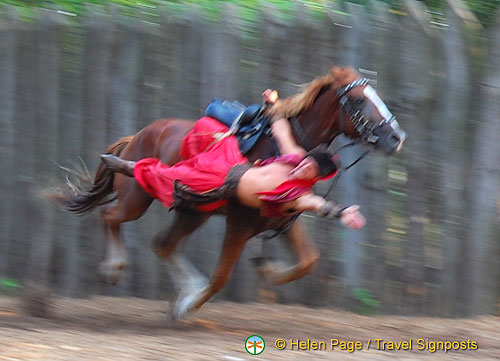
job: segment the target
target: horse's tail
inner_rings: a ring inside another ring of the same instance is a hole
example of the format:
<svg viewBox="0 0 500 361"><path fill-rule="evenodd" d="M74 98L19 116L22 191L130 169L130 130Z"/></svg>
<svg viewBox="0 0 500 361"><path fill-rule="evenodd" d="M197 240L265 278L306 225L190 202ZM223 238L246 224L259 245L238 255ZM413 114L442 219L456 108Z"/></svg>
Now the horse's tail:
<svg viewBox="0 0 500 361"><path fill-rule="evenodd" d="M66 170L76 176L76 180L71 180L67 176L67 189L53 192L46 196L65 210L75 214L81 215L89 212L97 207L111 202L117 198L109 195L113 193L113 187L114 173L107 169L101 161L92 180L85 167L79 170ZM107 148L106 153L118 156L129 143L134 136L128 136L122 138Z"/></svg>

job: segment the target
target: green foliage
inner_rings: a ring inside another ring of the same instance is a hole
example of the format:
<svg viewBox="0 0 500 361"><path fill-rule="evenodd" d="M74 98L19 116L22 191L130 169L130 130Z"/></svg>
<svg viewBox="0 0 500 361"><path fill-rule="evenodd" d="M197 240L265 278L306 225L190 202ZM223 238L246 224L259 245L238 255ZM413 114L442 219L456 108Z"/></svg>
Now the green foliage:
<svg viewBox="0 0 500 361"><path fill-rule="evenodd" d="M220 12L221 7L226 3L232 3L238 5L242 10L242 16L250 22L256 19L257 10L263 7L266 3L271 4L278 9L278 16L286 19L292 16L296 5L295 1L281 0L86 0L82 1L78 0L4 0L3 3L19 8L22 14L31 14L34 8L47 8L60 10L79 15L84 12L85 5L90 4L106 6L112 4L122 5L126 12L132 9L140 9L144 12L154 13L157 6L166 6L175 11L183 11L187 5L197 4L209 18L215 19ZM464 0L470 9L485 26L493 20L493 16L499 4L500 0ZM333 2L343 3L350 2L369 6L372 0L302 0L314 18L323 15L329 4ZM425 5L432 11L439 12L445 0L424 0ZM401 4L401 0L381 0L396 8Z"/></svg>
<svg viewBox="0 0 500 361"><path fill-rule="evenodd" d="M369 290L362 288L355 288L352 290L353 294L353 298L357 301L357 308L356 312L366 315L371 315L375 313L377 308L380 306L380 302L374 299L373 298L372 294Z"/></svg>
<svg viewBox="0 0 500 361"><path fill-rule="evenodd" d="M477 16L479 20L483 25L487 25L493 21L496 9L497 9L499 4L500 4L500 0L465 0L465 2L473 13Z"/></svg>
<svg viewBox="0 0 500 361"><path fill-rule="evenodd" d="M77 14L83 13L86 4L90 4L106 6L112 4L116 4L130 8L149 8L152 12L156 7L164 5L168 6L175 10L180 10L188 5L194 4L205 10L208 15L218 12L221 7L226 3L231 3L236 4L245 9L247 14L253 13L256 9L260 8L266 3L270 3L277 7L281 12L286 14L293 10L295 5L293 1L275 0L179 0L87 0L83 1L75 0L43 0L39 1L33 0L4 0L3 3L20 8L30 9L37 8L44 8L55 9ZM312 10L325 9L325 1L319 0L308 0L303 2Z"/></svg>
<svg viewBox="0 0 500 361"><path fill-rule="evenodd" d="M490 24L494 17L496 9L500 3L500 0L463 0L468 7L474 14L483 25L486 26ZM443 3L447 0L424 0L424 2L428 8L432 11L440 11L445 4Z"/></svg>
<svg viewBox="0 0 500 361"><path fill-rule="evenodd" d="M22 287L17 281L9 278L0 278L0 293L7 294L13 294L20 290Z"/></svg>

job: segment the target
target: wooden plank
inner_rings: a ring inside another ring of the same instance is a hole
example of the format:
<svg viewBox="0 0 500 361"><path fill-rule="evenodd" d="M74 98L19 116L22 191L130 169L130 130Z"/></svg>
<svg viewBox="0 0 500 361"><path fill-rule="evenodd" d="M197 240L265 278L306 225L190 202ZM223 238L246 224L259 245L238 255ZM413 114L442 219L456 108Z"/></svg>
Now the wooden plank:
<svg viewBox="0 0 500 361"><path fill-rule="evenodd" d="M213 64L205 64L203 68L210 67L214 67L217 75L214 83L203 83L202 87L206 87L213 90L217 96L225 98L239 97L241 93L242 84L240 61L244 35L241 30L242 24L240 13L238 8L231 4L227 4L223 7L222 18L217 27L216 35L218 46L210 49L211 53L212 52L223 56L216 61L217 65ZM230 300L242 302L247 302L255 299L255 287L257 284L257 279L250 260L247 247L245 247L235 268L224 293ZM216 218L215 222L219 222Z"/></svg>
<svg viewBox="0 0 500 361"><path fill-rule="evenodd" d="M388 184L387 177L390 158L377 154L371 154L369 159L362 171L362 183L366 196L364 204L364 208L368 222L367 228L369 235L365 240L367 258L365 262L366 286L373 294L375 299L381 302L381 307L384 308L384 282L383 273L385 261L384 247L387 224L387 209L390 205L388 201ZM392 59L387 34L391 26L388 18L387 5L379 1L375 1L368 20L372 35L369 40L367 57L370 63L363 65L363 75L371 80L371 84L385 101L390 85L390 74L392 70Z"/></svg>
<svg viewBox="0 0 500 361"><path fill-rule="evenodd" d="M426 222L427 208L427 199L424 191L427 185L427 175L428 169L426 160L429 140L425 130L427 125L424 121L427 116L427 104L432 96L428 73L429 65L432 61L432 56L429 50L429 39L422 33L418 23L412 16L406 16L401 19L401 37L400 80L397 84L401 103L405 105L406 111L401 112L401 121L403 126L411 136L406 143L409 153L407 169L408 173L407 191L408 231L406 235L403 253L404 277L404 284L402 304L404 311L410 314L419 314L424 311L422 307L424 290L423 280L424 268L424 226ZM414 74L420 74L416 78Z"/></svg>
<svg viewBox="0 0 500 361"><path fill-rule="evenodd" d="M82 156L93 175L99 161L99 156L108 146L108 109L112 51L114 47L114 26L110 15L100 7L87 5L84 23L85 40L84 47L83 74L83 110L84 128L82 136L84 146ZM86 270L82 275L82 293L91 294L98 292L102 286L97 282L98 278L97 273L99 262L103 260L106 240L99 218L98 212L94 212L82 220L80 225L81 243L80 253L84 262L81 268Z"/></svg>
<svg viewBox="0 0 500 361"><path fill-rule="evenodd" d="M37 64L36 99L35 105L36 109L36 122L35 129L36 133L35 152L32 156L35 161L34 169L38 182L48 178L52 174L51 166L57 159L59 139L58 135L59 95L59 72L64 33L64 27L63 16L51 11L39 10L37 18L37 22L35 30L37 35L37 55L36 60ZM32 220L33 226L26 278L38 286L50 288L50 271L55 242L53 238L56 213L56 209L45 200L35 196L33 203L37 217ZM39 187L36 182L34 186Z"/></svg>
<svg viewBox="0 0 500 361"><path fill-rule="evenodd" d="M136 124L138 107L137 101L138 97L138 86L140 49L139 38L141 27L141 23L136 13L132 18L121 14L121 7L112 7L111 11L114 36L113 46L110 61L108 95L109 99L107 144L112 144L122 137L134 134L138 131ZM133 282L139 278L134 275L144 272L139 267L138 253L139 242L142 241L141 230L136 222L128 222L121 225L121 241L126 245L130 267L123 273L122 278L117 285L107 289L111 294L120 295L133 294L133 290L138 286Z"/></svg>
<svg viewBox="0 0 500 361"><path fill-rule="evenodd" d="M143 20L140 26L139 43L139 74L137 96L137 130L157 119L168 116L164 102L165 90L167 79L166 75L168 64L170 34L165 33L165 20L169 15L163 12L156 25ZM160 278L161 270L161 259L153 251L151 246L154 236L159 230L167 225L170 215L164 207L158 202L154 202L147 212L141 219L133 223L138 223L135 234L136 250L136 267L134 283L135 285L134 294L140 297L153 298L158 298L166 280Z"/></svg>
<svg viewBox="0 0 500 361"><path fill-rule="evenodd" d="M7 8L6 12L0 17L0 69L4 69L0 73L0 136L2 140L0 147L0 166L3 171L0 180L0 188L3 190L0 193L0 277L6 277L8 274L8 265L9 251L11 247L11 230L14 217L14 209L15 199L13 196L15 188L14 175L15 164L13 159L15 143L15 100L14 96L15 92L16 56L17 28L16 24L17 20L17 15L14 8Z"/></svg>
<svg viewBox="0 0 500 361"><path fill-rule="evenodd" d="M440 221L442 222L442 244L443 266L444 270L442 284L442 314L452 316L463 306L463 301L469 292L462 287L463 283L459 275L461 271L458 264L464 243L465 228L468 222L464 210L467 206L463 191L463 187L467 178L469 161L467 154L468 150L464 146L467 142L469 111L472 105L472 87L469 70L471 65L468 53L468 35L460 19L448 9L446 13L449 26L437 40L439 45L441 59L438 70L433 73L443 75L436 77L437 83L435 87L437 101L435 106L436 114L433 126L436 132L447 135L436 142L440 168L438 181L443 200L439 206Z"/></svg>
<svg viewBox="0 0 500 361"><path fill-rule="evenodd" d="M171 61L172 43L171 45L173 34L168 28L169 14L163 7L159 12L158 23L150 23L143 19L140 28L140 37L139 46L140 46L138 91L137 95L138 103L138 111L136 129L140 129L155 120L161 118L174 116L167 111L167 105L164 103L168 100L167 87L169 82L168 75L168 71Z"/></svg>
<svg viewBox="0 0 500 361"><path fill-rule="evenodd" d="M498 70L500 63L500 10L496 10L495 22L490 28L488 44L488 55L485 64L485 70L479 90L477 120L478 127L473 139L472 157L471 162L475 166L469 171L468 198L469 224L466 237L467 243L464 249L465 256L460 265L462 272L464 284L470 286L466 300L468 306L466 310L466 314L490 313L497 312L498 298L497 274L498 266L498 260L494 259L498 235L498 202L497 193L500 186L498 176L500 172L500 145L498 141L500 133L500 119L498 115L500 111L500 77Z"/></svg>
<svg viewBox="0 0 500 361"><path fill-rule="evenodd" d="M83 108L83 53L84 35L80 29L72 24L68 24L65 32L66 36L64 40L66 47L61 59L60 82L59 133L60 139L57 163L65 167L72 168L81 164L80 160L83 155L83 133L84 129ZM81 236L80 229L81 219L71 214L59 210L56 217L57 227L55 233L55 238L60 250L59 262L57 268L56 286L64 294L70 296L82 296L81 278L85 271L85 265L80 253L80 240ZM53 173L61 187L66 185L62 182L68 174L52 165Z"/></svg>
<svg viewBox="0 0 500 361"><path fill-rule="evenodd" d="M311 214L305 214L301 218L308 227L309 234L320 252L320 257L313 272L302 280L297 285L301 290L301 296L298 302L313 306L326 306L330 302L329 295L337 290L330 289L331 284L329 271L330 263L334 258L335 247L338 241L334 236L333 228L339 225L337 221L312 216ZM302 25L297 27L303 34L302 40L304 49L303 60L303 74L311 80L326 73L333 64L331 59L332 49L338 46L336 37L331 37L333 33L330 28L331 23L328 17L321 21L311 19L305 16L307 9L297 8L296 22ZM314 193L324 197L333 181L319 182L314 189ZM329 198L333 197L337 189L333 189Z"/></svg>
<svg viewBox="0 0 500 361"><path fill-rule="evenodd" d="M343 306L349 309L353 306L352 297L353 289L364 285L361 276L363 264L362 262L364 253L362 245L367 237L366 228L361 230L351 230L343 227L338 231L342 232L343 246L346 261L343 277L346 298ZM369 35L367 25L364 19L365 15L362 6L353 4L348 4L348 10L351 15L349 18L351 28L346 28L346 35L340 39L340 47L343 52L342 58L344 63L356 69L362 66L367 67L363 63ZM363 191L360 185L361 168L363 168L365 161L361 161L357 166L352 168L343 174L338 183L339 190L336 197L337 201L345 205L358 204L363 205ZM355 160L359 151L351 148L342 153L341 157L343 164L348 164ZM350 140L341 136L340 140L346 143Z"/></svg>
<svg viewBox="0 0 500 361"><path fill-rule="evenodd" d="M15 166L13 176L16 187L16 191L13 196L14 200L13 206L19 216L13 218L11 233L11 246L9 252L9 275L14 278L20 280L24 278L26 271L26 261L33 234L33 224L38 221L39 216L32 201L34 194L34 188L37 181L35 174L36 134L36 113L37 95L36 83L32 80L38 77L36 32L33 24L19 23L17 30L15 61L16 67L15 77L16 81L15 98L15 123L14 131L16 148L12 155Z"/></svg>

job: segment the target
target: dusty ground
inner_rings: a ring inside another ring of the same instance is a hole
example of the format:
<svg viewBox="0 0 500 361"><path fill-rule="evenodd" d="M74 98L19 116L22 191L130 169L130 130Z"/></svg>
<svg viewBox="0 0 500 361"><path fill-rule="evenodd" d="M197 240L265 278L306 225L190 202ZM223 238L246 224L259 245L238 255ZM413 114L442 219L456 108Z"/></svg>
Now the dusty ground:
<svg viewBox="0 0 500 361"><path fill-rule="evenodd" d="M55 300L55 314L49 319L22 316L17 299L0 297L0 360L45 360L49 361L112 360L258 360L294 360L325 359L380 360L389 358L406 360L419 359L433 360L484 359L500 359L500 319L493 316L462 320L396 317L368 317L327 309L310 309L294 306L255 304L248 305L217 302L210 303L188 320L173 324L166 322L166 302L129 298L116 298L100 297L88 300L61 299ZM432 341L475 341L478 345L478 350L443 351L431 352L417 350L417 339L428 339ZM286 350L278 350L274 344L279 337L289 344L291 339L325 341L328 350ZM376 350L376 337L388 341L400 341L412 339L413 350L395 351ZM245 351L244 344L247 337L254 334L262 335L266 342L266 348L261 355L250 355ZM352 352L330 349L331 338L343 341L361 341L364 349ZM369 338L371 343L370 349L366 349Z"/></svg>

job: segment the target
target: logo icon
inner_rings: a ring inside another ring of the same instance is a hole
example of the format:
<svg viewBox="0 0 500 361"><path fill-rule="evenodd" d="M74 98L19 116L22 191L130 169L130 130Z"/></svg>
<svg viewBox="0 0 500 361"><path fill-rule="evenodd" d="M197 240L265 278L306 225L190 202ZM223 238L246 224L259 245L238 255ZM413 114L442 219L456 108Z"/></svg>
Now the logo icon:
<svg viewBox="0 0 500 361"><path fill-rule="evenodd" d="M265 342L263 338L261 336L257 335L252 335L247 338L245 342L245 348L248 353L252 355L258 355L262 353L264 351L265 347Z"/></svg>

